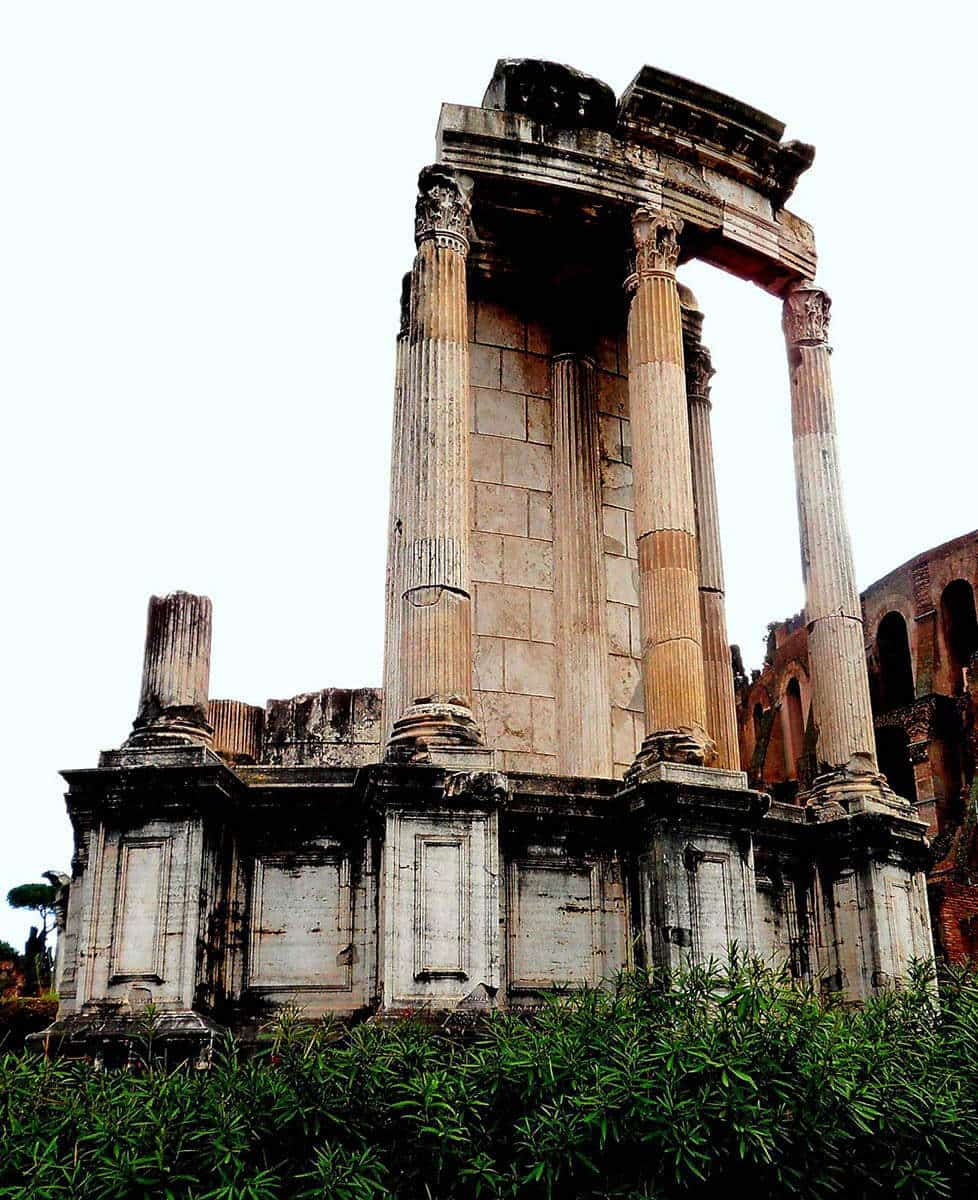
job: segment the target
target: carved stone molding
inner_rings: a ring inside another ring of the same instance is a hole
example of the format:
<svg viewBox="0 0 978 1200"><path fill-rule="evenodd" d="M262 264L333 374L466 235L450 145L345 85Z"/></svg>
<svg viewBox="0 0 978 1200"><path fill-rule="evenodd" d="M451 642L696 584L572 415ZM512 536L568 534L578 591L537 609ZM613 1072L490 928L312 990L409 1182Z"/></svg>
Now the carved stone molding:
<svg viewBox="0 0 978 1200"><path fill-rule="evenodd" d="M683 220L674 213L663 210L654 210L643 206L635 210L632 219L632 226L635 255L633 280L637 282L641 277L656 274L674 275L680 254L679 237L683 227Z"/></svg>
<svg viewBox="0 0 978 1200"><path fill-rule="evenodd" d="M909 762L913 765L919 765L927 762L929 757L930 743L928 740L910 742L908 746L908 756Z"/></svg>
<svg viewBox="0 0 978 1200"><path fill-rule="evenodd" d="M818 345L827 343L831 301L826 292L812 284L803 284L792 289L784 300L783 313L783 328L789 346Z"/></svg>
<svg viewBox="0 0 978 1200"><path fill-rule="evenodd" d="M472 179L441 166L434 165L423 168L419 175L415 227L415 240L419 246L423 241L434 238L441 244L465 254L468 250L472 202Z"/></svg>
<svg viewBox="0 0 978 1200"><path fill-rule="evenodd" d="M490 771L450 772L446 775L444 785L444 795L447 800L469 799L492 805L502 803L508 794L509 784L507 777L502 773Z"/></svg>

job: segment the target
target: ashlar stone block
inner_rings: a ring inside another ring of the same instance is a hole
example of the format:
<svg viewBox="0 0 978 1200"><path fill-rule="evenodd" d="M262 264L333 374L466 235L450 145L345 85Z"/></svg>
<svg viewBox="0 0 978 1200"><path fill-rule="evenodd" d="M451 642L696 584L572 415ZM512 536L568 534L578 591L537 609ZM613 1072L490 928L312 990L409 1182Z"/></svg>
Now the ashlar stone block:
<svg viewBox="0 0 978 1200"><path fill-rule="evenodd" d="M481 583L476 585L475 608L475 629L477 634L498 637L528 639L530 635L530 594L528 589L501 584Z"/></svg>
<svg viewBox="0 0 978 1200"><path fill-rule="evenodd" d="M532 703L530 696L485 691L479 695L479 714L483 723L487 745L499 751L518 751L534 753L533 734Z"/></svg>
<svg viewBox="0 0 978 1200"><path fill-rule="evenodd" d="M622 509L604 505L602 509L602 515L604 535L604 553L621 556L626 556L627 533L626 528L626 512Z"/></svg>
<svg viewBox="0 0 978 1200"><path fill-rule="evenodd" d="M507 640L504 649L504 674L506 690L515 694L555 697L555 647L548 644Z"/></svg>
<svg viewBox="0 0 978 1200"><path fill-rule="evenodd" d="M528 531L527 492L523 489L501 485L475 484L474 492L475 527L478 531L526 536Z"/></svg>
<svg viewBox="0 0 978 1200"><path fill-rule="evenodd" d="M499 437L474 434L470 437L470 455L472 479L477 482L502 483L502 452L503 440Z"/></svg>
<svg viewBox="0 0 978 1200"><path fill-rule="evenodd" d="M502 582L510 584L541 589L552 589L554 576L553 549L552 543L528 538L503 537Z"/></svg>
<svg viewBox="0 0 978 1200"><path fill-rule="evenodd" d="M526 396L509 391L491 390L479 387L472 387L472 394L476 433L521 440L526 439Z"/></svg>
<svg viewBox="0 0 978 1200"><path fill-rule="evenodd" d="M596 387L598 407L600 413L616 417L628 417L628 386L627 379L603 370L597 370L596 375Z"/></svg>
<svg viewBox="0 0 978 1200"><path fill-rule="evenodd" d="M532 491L528 495L528 534L532 538L553 541L553 512L551 494Z"/></svg>
<svg viewBox="0 0 978 1200"><path fill-rule="evenodd" d="M631 711L642 711L643 706L642 695L642 681L640 664L634 658L611 655L609 659L610 692L612 705Z"/></svg>
<svg viewBox="0 0 978 1200"><path fill-rule="evenodd" d="M617 556L605 555L605 563L608 600L625 605L638 606L638 569L634 560Z"/></svg>
<svg viewBox="0 0 978 1200"><path fill-rule="evenodd" d="M555 639L554 610L554 597L552 592L534 589L530 593L530 637L535 642L542 642L553 643Z"/></svg>
<svg viewBox="0 0 978 1200"><path fill-rule="evenodd" d="M553 409L552 402L544 398L529 396L527 400L527 437L530 442L550 445L553 441Z"/></svg>
<svg viewBox="0 0 978 1200"><path fill-rule="evenodd" d="M614 655L628 655L632 654L630 638L630 609L624 604L608 602L607 607L607 621L609 640L609 650Z"/></svg>
<svg viewBox="0 0 978 1200"><path fill-rule="evenodd" d="M503 547L505 539L500 535L475 532L471 536L470 546L471 552L471 577L474 582L503 582Z"/></svg>
<svg viewBox="0 0 978 1200"><path fill-rule="evenodd" d="M501 352L499 348L476 343L470 345L470 383L474 387L497 389L501 388Z"/></svg>
<svg viewBox="0 0 978 1200"><path fill-rule="evenodd" d="M497 638L480 636L475 638L474 685L477 690L501 691L504 686L503 661L503 652L504 640Z"/></svg>
<svg viewBox="0 0 978 1200"><path fill-rule="evenodd" d="M523 443L510 440L503 444L503 480L505 484L545 491L551 490L552 472L552 452L549 446L532 443Z"/></svg>
<svg viewBox="0 0 978 1200"><path fill-rule="evenodd" d="M551 393L550 372L550 359L545 356L518 352L511 350L504 350L502 360L502 383L504 388L529 395L549 397Z"/></svg>
<svg viewBox="0 0 978 1200"><path fill-rule="evenodd" d="M480 343L520 350L524 349L526 342L526 327L524 321L509 309L502 305L488 300L482 300L476 305L475 326L475 340Z"/></svg>

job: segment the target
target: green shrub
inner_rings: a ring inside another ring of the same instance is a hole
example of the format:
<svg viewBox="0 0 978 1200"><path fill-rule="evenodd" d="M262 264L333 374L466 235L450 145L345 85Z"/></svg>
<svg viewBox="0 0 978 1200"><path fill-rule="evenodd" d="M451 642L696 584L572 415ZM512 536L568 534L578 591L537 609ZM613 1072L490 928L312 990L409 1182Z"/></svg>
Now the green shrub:
<svg viewBox="0 0 978 1200"><path fill-rule="evenodd" d="M211 1198L329 1197L333 1200L437 1200L520 1197L568 1200L756 1197L972 1197L978 1194L978 981L961 972L944 984L939 1006L926 972L919 969L911 985L856 1011L831 1007L754 962L733 962L726 970L693 971L666 988L653 978L629 974L612 989L557 997L532 1017L500 1013L464 1038L416 1020L384 1025L305 1024L286 1011L257 1055L247 1054L230 1038L218 1049L211 1070L165 1069L148 1058L142 1071L96 1072L86 1065L12 1054L0 1059L0 1196L107 1198L141 1196Z"/></svg>

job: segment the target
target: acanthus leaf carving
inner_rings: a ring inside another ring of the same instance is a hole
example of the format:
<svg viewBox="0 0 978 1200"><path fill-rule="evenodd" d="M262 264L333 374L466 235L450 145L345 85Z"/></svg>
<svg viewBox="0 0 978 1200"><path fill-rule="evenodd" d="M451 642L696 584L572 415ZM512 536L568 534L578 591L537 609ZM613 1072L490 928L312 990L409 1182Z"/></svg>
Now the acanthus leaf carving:
<svg viewBox="0 0 978 1200"><path fill-rule="evenodd" d="M785 297L783 309L783 326L787 342L792 346L826 344L828 337L828 330L830 319L831 300L826 292L813 284L804 284L795 288Z"/></svg>
<svg viewBox="0 0 978 1200"><path fill-rule="evenodd" d="M423 168L419 176L416 207L415 236L417 245L430 238L444 239L446 244L452 244L463 252L468 250L472 203L472 181L466 176L460 176L450 169L437 165Z"/></svg>
<svg viewBox="0 0 978 1200"><path fill-rule="evenodd" d="M640 278L644 275L665 273L673 274L677 266L680 252L679 237L683 227L683 220L674 213L664 210L655 210L642 206L635 211L632 218L632 228L635 251L634 274Z"/></svg>
<svg viewBox="0 0 978 1200"><path fill-rule="evenodd" d="M687 346L684 354L686 378L687 396L708 399L710 394L710 382L715 373L709 350L701 344Z"/></svg>

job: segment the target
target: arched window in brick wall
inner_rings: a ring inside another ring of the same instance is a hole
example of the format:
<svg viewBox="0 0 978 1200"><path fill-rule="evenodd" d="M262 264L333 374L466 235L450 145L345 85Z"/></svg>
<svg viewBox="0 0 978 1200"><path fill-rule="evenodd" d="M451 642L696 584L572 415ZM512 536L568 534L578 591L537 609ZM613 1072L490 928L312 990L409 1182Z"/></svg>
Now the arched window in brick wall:
<svg viewBox="0 0 978 1200"><path fill-rule="evenodd" d="M878 695L879 711L884 712L912 703L914 698L914 686L911 657L906 621L901 613L892 610L884 616L877 629L876 644L878 671Z"/></svg>
<svg viewBox="0 0 978 1200"><path fill-rule="evenodd" d="M783 711L785 715L785 759L787 778L793 780L799 777L799 761L803 753L805 725L800 686L797 677L792 677L788 682L783 701Z"/></svg>
<svg viewBox="0 0 978 1200"><path fill-rule="evenodd" d="M913 769L909 756L909 737L904 729L894 726L888 726L876 730L876 743L879 766L890 786L898 795L911 802L916 802L916 789Z"/></svg>
<svg viewBox="0 0 978 1200"><path fill-rule="evenodd" d="M978 619L976 615L974 591L970 583L962 578L953 581L943 590L941 601L941 619L944 647L947 655L949 671L949 681L952 694L959 695L965 691L965 670L978 649Z"/></svg>

